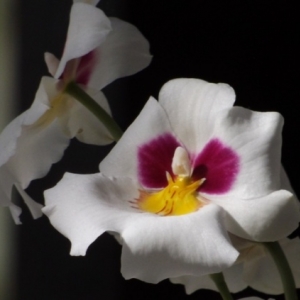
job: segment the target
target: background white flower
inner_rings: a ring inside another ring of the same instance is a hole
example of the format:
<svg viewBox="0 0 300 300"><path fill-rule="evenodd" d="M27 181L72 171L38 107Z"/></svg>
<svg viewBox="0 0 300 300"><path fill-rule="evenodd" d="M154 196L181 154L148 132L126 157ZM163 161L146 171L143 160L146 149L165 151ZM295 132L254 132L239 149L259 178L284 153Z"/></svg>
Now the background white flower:
<svg viewBox="0 0 300 300"><path fill-rule="evenodd" d="M88 94L110 114L110 110L105 95L99 90L116 79L133 74L144 68L150 63L149 44L135 26L115 18L108 19L101 10L87 3L74 3L71 10L70 21L64 53L60 62L51 54L46 54L46 61L49 69L58 79L43 77L32 105L29 109L10 123L0 136L0 205L9 206L12 211L15 222L19 223L20 210L11 201L11 192L13 185L17 187L34 217L41 216L41 206L32 201L24 191L32 180L46 175L52 164L60 160L71 138L75 137L85 143L100 145L111 143L113 139L104 126L85 107L63 92L64 86L70 81L75 81L83 86Z"/></svg>

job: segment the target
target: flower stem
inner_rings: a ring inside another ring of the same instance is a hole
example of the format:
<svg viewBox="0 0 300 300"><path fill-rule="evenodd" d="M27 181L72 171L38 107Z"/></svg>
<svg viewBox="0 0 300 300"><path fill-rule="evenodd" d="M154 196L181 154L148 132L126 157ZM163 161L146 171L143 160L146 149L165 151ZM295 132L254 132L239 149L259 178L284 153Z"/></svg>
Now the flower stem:
<svg viewBox="0 0 300 300"><path fill-rule="evenodd" d="M107 112L90 96L81 88L75 82L71 81L66 86L64 90L64 92L72 96L77 100L83 105L98 118L107 129L110 133L115 141L118 141L121 137L123 133L119 126Z"/></svg>
<svg viewBox="0 0 300 300"><path fill-rule="evenodd" d="M217 273L213 274L210 274L210 278L213 280L219 291L221 295L223 300L233 300L233 298L231 294L225 281L223 273Z"/></svg>
<svg viewBox="0 0 300 300"><path fill-rule="evenodd" d="M286 300L298 300L296 288L294 278L288 262L284 253L281 247L278 242L265 242L261 244L268 250L268 251L272 257L276 265L280 275L283 286L285 297Z"/></svg>

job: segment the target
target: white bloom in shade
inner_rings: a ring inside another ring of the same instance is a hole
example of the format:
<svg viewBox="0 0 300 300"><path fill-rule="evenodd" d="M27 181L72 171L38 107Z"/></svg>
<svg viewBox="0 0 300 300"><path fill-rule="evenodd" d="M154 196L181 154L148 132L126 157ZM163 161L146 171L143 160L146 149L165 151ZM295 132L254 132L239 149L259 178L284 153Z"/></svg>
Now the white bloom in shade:
<svg viewBox="0 0 300 300"><path fill-rule="evenodd" d="M0 204L10 207L15 222L19 223L20 209L11 202L12 187L16 186L35 218L41 216L41 206L29 198L24 191L32 180L46 175L52 164L60 160L71 138L75 137L85 143L100 145L111 143L113 139L104 126L84 107L70 96L62 92L67 82L74 81L79 84L101 105L103 109L110 113L109 106L104 95L100 90L115 79L133 74L145 68L151 61L148 42L134 26L115 18L107 18L101 10L88 3L74 3L71 10L70 21L64 52L60 62L51 54L45 55L49 70L55 78L43 77L31 108L18 117L9 124L0 136ZM96 4L98 0L90 2Z"/></svg>
<svg viewBox="0 0 300 300"><path fill-rule="evenodd" d="M268 294L276 295L284 293L280 276L272 258L266 250L262 248L263 254L262 256L257 256L252 259L250 258L245 260L243 268L243 277L249 286L258 291ZM296 288L300 288L300 242L299 238L291 239L284 238L279 242L285 254L290 266L295 280ZM251 253L248 254L251 256Z"/></svg>
<svg viewBox="0 0 300 300"><path fill-rule="evenodd" d="M152 57L149 52L149 44L136 27L119 19L106 17L103 11L83 1L75 1L71 10L68 32L63 54L60 61L53 55L45 52L45 59L49 71L57 80L49 78L43 78L40 88L45 92L44 102L40 96L38 101L45 105L46 112L43 116L42 122L48 121L58 117L65 133L70 137L76 136L81 142L100 145L111 143L113 140L110 134L90 112L70 96L63 93L63 88L69 81L74 81L84 87L89 94L110 114L109 107L103 93L99 92L102 88L118 78L131 75L143 69L149 65ZM100 1L86 1L95 4Z"/></svg>
<svg viewBox="0 0 300 300"><path fill-rule="evenodd" d="M142 111L107 157L100 164L101 174L87 175L66 174L57 186L45 192L46 206L43 211L49 218L54 227L72 241L71 255L84 255L89 245L105 231L118 233L123 243L121 272L126 279L135 278L154 283L167 278L189 275L199 276L219 272L234 264L239 254L233 247L227 232L258 241L272 241L285 236L297 227L299 215L296 204L291 193L280 189L280 156L282 119L279 114L254 112L240 107L233 107L235 96L233 89L225 84L212 84L198 79L177 79L167 83L160 92L159 103L151 97Z"/></svg>
<svg viewBox="0 0 300 300"><path fill-rule="evenodd" d="M244 241L240 239L234 238L233 243L241 252L240 256L235 265L223 271L224 277L230 291L234 293L241 291L248 286L256 290L267 294L276 295L284 293L280 276L275 264L272 258L265 248L261 245L252 243L248 241ZM300 242L299 237L291 240L286 238L280 241L280 244L287 258L293 274L297 288L300 288ZM170 281L174 283L184 284L187 294L190 294L200 289L208 289L218 291L214 283L209 276L183 276L176 278L171 278Z"/></svg>

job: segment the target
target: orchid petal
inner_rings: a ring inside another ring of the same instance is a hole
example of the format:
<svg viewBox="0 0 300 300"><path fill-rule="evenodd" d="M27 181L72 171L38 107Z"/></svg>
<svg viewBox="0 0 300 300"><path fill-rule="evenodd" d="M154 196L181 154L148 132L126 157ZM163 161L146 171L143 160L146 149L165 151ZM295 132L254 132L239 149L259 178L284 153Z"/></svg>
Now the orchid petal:
<svg viewBox="0 0 300 300"><path fill-rule="evenodd" d="M1 205L10 207L13 218L17 224L21 224L19 218L21 211L18 207L11 202L12 192L13 185L15 185L31 212L34 218L41 217L41 205L36 203L22 190L27 187L29 183L32 179L38 178L39 170L34 170L35 167L37 155L34 153L34 149L29 149L32 142L30 139L26 141L26 137L28 137L25 132L27 131L24 126L25 121L28 117L30 111L26 111L15 119L5 128L0 137L1 152L0 159L0 201ZM32 159L35 163L35 164L31 164ZM29 158L29 162L25 160ZM24 139L24 133L25 135L25 142Z"/></svg>
<svg viewBox="0 0 300 300"><path fill-rule="evenodd" d="M218 272L233 264L239 254L231 245L226 231L224 230L222 210L217 206L212 205L208 205L203 207L197 212L180 216L164 217L152 214L139 215L122 233L123 243L123 248L121 261L122 265L121 271L125 279L136 278L152 283L157 283L165 278L176 277L182 275L203 275Z"/></svg>
<svg viewBox="0 0 300 300"><path fill-rule="evenodd" d="M0 136L0 168L13 156L16 150L17 140L20 135L21 135L22 131L22 125L27 116L28 112L28 110L17 117L6 126L2 132Z"/></svg>
<svg viewBox="0 0 300 300"><path fill-rule="evenodd" d="M64 52L54 78L59 78L62 74L65 68L67 62L73 59L81 57L93 50L101 44L103 43L111 29L110 21L101 10L91 5L84 3L75 3L72 7L70 15L70 20Z"/></svg>
<svg viewBox="0 0 300 300"><path fill-rule="evenodd" d="M170 278L170 281L174 284L180 284L184 285L185 290L186 294L190 295L191 294L198 290L202 289L206 289L211 290L218 292L218 290L214 282L212 281L208 275L204 275L202 276L183 276L172 278ZM222 273L224 274L224 270Z"/></svg>
<svg viewBox="0 0 300 300"><path fill-rule="evenodd" d="M168 182L167 180L166 173L173 175L173 170L171 165L173 156L177 149L180 144L173 135L169 133L165 133L160 135L157 137L142 145L138 149L137 157L138 159L138 177L140 182L144 187L151 188L162 188L166 186Z"/></svg>
<svg viewBox="0 0 300 300"><path fill-rule="evenodd" d="M54 79L53 78L44 76L41 80L33 102L30 108L31 109L28 109L26 113L26 117L23 122L23 125L31 125L37 122L45 112L51 108L51 99L55 98L58 94L56 87L57 83L58 85L58 80Z"/></svg>
<svg viewBox="0 0 300 300"><path fill-rule="evenodd" d="M270 255L266 253L266 255L262 257L252 260L248 260L244 262L244 280L254 289L262 292L268 294L283 294L283 289L280 276L276 267L273 260ZM299 288L300 286L300 241L298 237L292 240L286 238L280 241L281 246L285 254L291 268L292 272L294 276L296 287Z"/></svg>
<svg viewBox="0 0 300 300"><path fill-rule="evenodd" d="M232 88L225 84L213 84L197 79L177 79L167 82L162 88L159 95L159 101L166 111L172 127L182 142L192 154L202 149L208 140L212 137L214 125L218 112L232 107L235 100L235 94Z"/></svg>
<svg viewBox="0 0 300 300"><path fill-rule="evenodd" d="M59 65L59 60L52 54L48 52L47 51L44 55L44 57L48 70L49 73L54 77Z"/></svg>
<svg viewBox="0 0 300 300"><path fill-rule="evenodd" d="M229 196L239 197L243 199L258 198L280 189L280 172L281 166L280 162L281 150L281 133L283 120L280 114L273 112L269 112L265 113L255 112L239 107L235 107L229 110L221 112L215 121L214 134L217 137L226 145L235 151L239 157L239 168L235 183L227 194Z"/></svg>
<svg viewBox="0 0 300 300"><path fill-rule="evenodd" d="M227 192L231 190L232 186L236 180L236 178L239 174L239 169L240 159L237 153L232 149L218 139L214 138L209 141L198 155L194 157L193 164L194 169L192 176L194 180L205 178L205 182L201 186L200 190L205 193L212 194L227 194Z"/></svg>
<svg viewBox="0 0 300 300"><path fill-rule="evenodd" d="M13 175L22 188L25 189L33 179L41 178L47 174L52 164L60 160L63 155L63 153L69 144L69 139L63 134L57 121L55 121L45 128L34 126L23 128L22 135L18 138L17 145L17 150L14 155L7 163L7 167Z"/></svg>
<svg viewBox="0 0 300 300"><path fill-rule="evenodd" d="M48 77L43 77L34 101L30 109L23 113L11 123L3 133L2 138L8 140L7 147L9 151L3 151L6 158L5 164L6 168L13 178L12 182L18 183L22 189L26 189L31 180L45 176L52 164L58 161L62 156L65 149L69 143L69 139L62 131L60 125L56 119L46 126L38 121L50 107L50 98L56 96L55 85L56 80ZM6 145L4 139L0 144ZM10 137L9 134L14 130L15 131Z"/></svg>
<svg viewBox="0 0 300 300"><path fill-rule="evenodd" d="M206 276L181 276L177 278L171 278L170 281L177 284L183 284L185 288L187 294L191 294L196 291L200 289L206 289L213 290L217 292L219 291L215 284L209 276L205 275ZM234 265L229 268L222 271L225 278L226 283L231 293L236 293L245 289L247 285L244 281L241 275L243 271L243 263L239 263Z"/></svg>
<svg viewBox="0 0 300 300"><path fill-rule="evenodd" d="M131 24L115 18L110 18L112 30L107 36L106 40L94 51L96 57L92 71L87 85L97 89L101 89L116 79L134 74L145 68L150 64L152 57L149 52L149 44L148 42L136 27Z"/></svg>
<svg viewBox="0 0 300 300"><path fill-rule="evenodd" d="M135 184L129 179L118 180L118 185L115 181L105 177L101 174L81 175L66 173L60 182L52 189L45 191L45 206L42 211L48 216L53 226L70 240L72 244L71 255L85 255L88 247L96 238L106 231L118 232L122 228L122 224L131 218L134 218L137 213L135 209L130 206L128 201L132 200L138 196L138 192Z"/></svg>
<svg viewBox="0 0 300 300"><path fill-rule="evenodd" d="M54 227L71 240L72 244L71 255L81 255L85 254L87 247L100 235L105 231L112 231L120 234L123 243L122 260L122 274L126 279L137 278L149 282L156 283L171 276L177 276L183 274L205 274L219 271L233 264L239 254L231 245L223 223L223 212L219 207L212 204L204 207L194 213L177 217L164 217L143 212L131 206L139 194L138 187L135 182L127 178L110 179L100 174L88 175L79 175L67 174L56 187L45 192L46 206L43 211L49 218Z"/></svg>
<svg viewBox="0 0 300 300"><path fill-rule="evenodd" d="M69 112L69 119L67 125L71 136L75 137L80 141L84 143L98 145L105 145L113 142L114 140L109 132L104 125L100 122L98 118L93 115L88 109L78 102L75 102ZM96 91L90 89L86 91L103 109L111 115L109 105L106 98L102 92Z"/></svg>
<svg viewBox="0 0 300 300"><path fill-rule="evenodd" d="M100 164L100 168L101 172L108 176L125 177L136 179L138 178L138 149L144 144L162 135L171 133L172 131L165 112L159 104L154 98L150 98L141 113L126 131L120 140L104 160ZM169 161L172 162L172 156ZM165 169L164 172L163 176L165 176Z"/></svg>
<svg viewBox="0 0 300 300"><path fill-rule="evenodd" d="M209 199L216 204L220 205L227 213L227 227L228 231L240 237L256 241L275 241L285 237L298 227L299 215L299 208L293 196L290 192L284 190L280 190L260 198L256 198L245 200L239 198L210 196Z"/></svg>

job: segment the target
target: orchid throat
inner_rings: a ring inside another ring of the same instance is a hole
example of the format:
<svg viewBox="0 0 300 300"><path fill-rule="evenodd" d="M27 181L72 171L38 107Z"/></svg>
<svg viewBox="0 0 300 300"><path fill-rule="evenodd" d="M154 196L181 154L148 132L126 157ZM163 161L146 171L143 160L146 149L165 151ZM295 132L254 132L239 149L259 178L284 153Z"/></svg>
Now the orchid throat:
<svg viewBox="0 0 300 300"><path fill-rule="evenodd" d="M138 205L141 210L160 215L165 216L173 216L182 215L194 212L198 210L203 204L198 196L197 190L205 180L205 178L198 180L193 182L191 178L187 176L177 176L174 180L168 172L166 173L168 184L165 188L159 191L150 193L144 191L140 193L140 197L138 200Z"/></svg>

